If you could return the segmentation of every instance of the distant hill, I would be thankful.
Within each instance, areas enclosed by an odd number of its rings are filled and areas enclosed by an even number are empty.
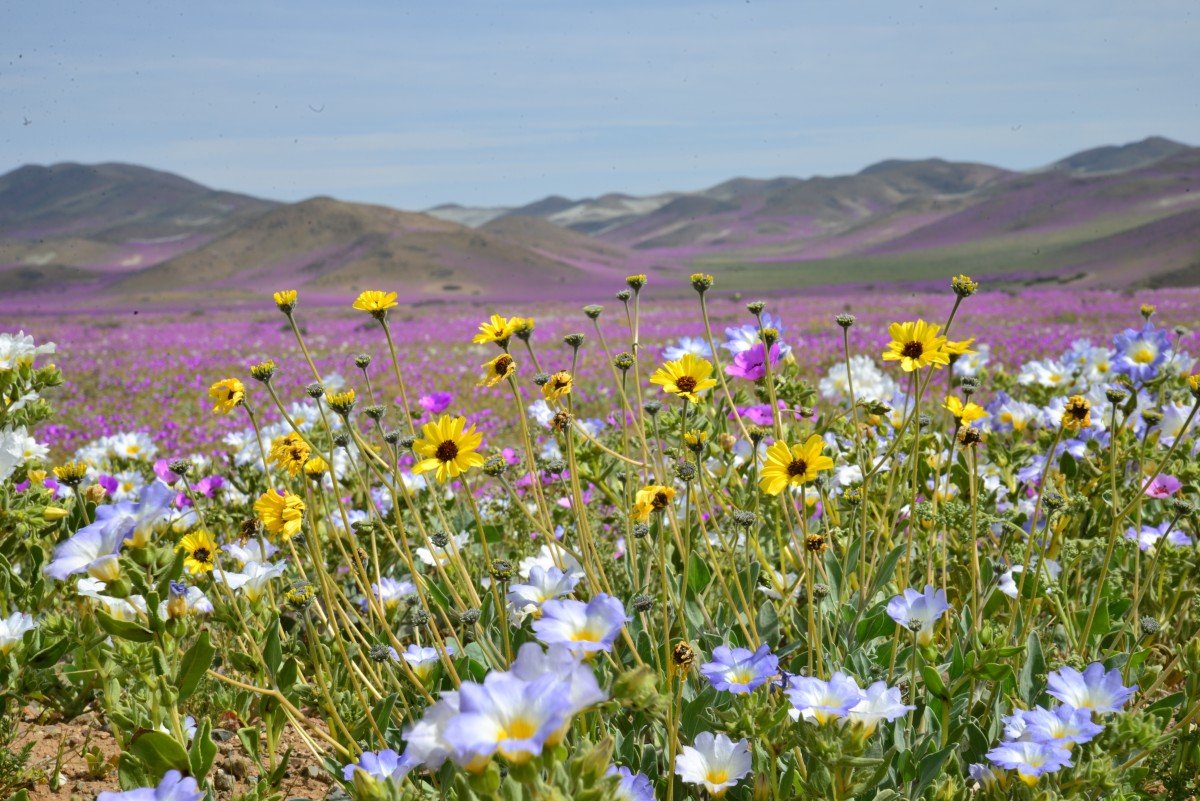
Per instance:
[[[217,190],[169,173],[127,164],[24,166],[0,177],[0,292],[8,303],[120,306],[186,302],[197,296],[237,302],[285,285],[304,288],[307,298],[341,300],[365,288],[392,287],[408,300],[603,297],[629,272],[648,272],[680,279],[696,269],[728,272],[744,290],[794,289],[815,284],[920,282],[964,269],[998,282],[1049,276],[1084,284],[1113,286],[1200,283],[1200,150],[1156,136],[1131,144],[1090,149],[1028,173],[938,158],[882,161],[849,176],[735,178],[704,190],[640,196],[614,193],[580,201],[554,195],[521,207],[478,208],[447,204],[420,214],[320,197],[289,205]]]

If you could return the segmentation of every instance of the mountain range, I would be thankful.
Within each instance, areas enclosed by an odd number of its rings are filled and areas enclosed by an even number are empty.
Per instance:
[[[284,286],[300,288],[308,300],[339,302],[365,288],[392,288],[411,301],[605,297],[632,271],[682,278],[697,270],[724,274],[723,284],[746,290],[793,290],[821,285],[921,284],[962,270],[998,283],[1072,282],[1085,286],[1200,284],[1200,149],[1153,136],[1140,142],[1081,151],[1039,170],[1018,172],[984,164],[933,159],[883,161],[847,176],[730,180],[701,191],[638,196],[618,194],[575,200],[555,195],[518,208],[483,208],[444,204],[421,213],[318,197],[293,204],[211,189],[167,172],[127,164],[24,166],[0,177],[0,292],[8,307],[78,306],[119,308],[192,303],[199,292],[209,302],[238,304]]]

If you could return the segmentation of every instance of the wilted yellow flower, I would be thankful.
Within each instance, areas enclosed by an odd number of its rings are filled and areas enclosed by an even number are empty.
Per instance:
[[[1156,311],[1156,306],[1151,304],[1142,304],[1140,307],[1140,313],[1146,320],[1150,319]]]
[[[185,535],[177,546],[176,550],[183,550],[188,554],[183,564],[190,573],[197,574],[211,571],[215,565],[215,558],[220,549],[211,535],[208,531],[202,529]]]
[[[1067,429],[1076,430],[1090,427],[1091,423],[1090,414],[1091,406],[1090,401],[1080,395],[1074,395],[1069,398],[1063,413],[1062,424]]]
[[[700,401],[700,394],[717,385],[717,380],[710,377],[713,371],[713,365],[707,360],[687,352],[681,359],[664,363],[650,378],[651,383],[662,386],[664,391],[697,403]]]
[[[814,434],[802,445],[789,446],[785,441],[776,441],[766,450],[766,461],[761,471],[760,488],[764,492],[771,495],[777,495],[790,485],[800,486],[816,478],[819,472],[832,469],[834,460],[823,454],[824,442],[821,436]]]
[[[299,474],[311,454],[311,448],[301,436],[294,432],[275,437],[272,441],[268,457],[269,461],[282,469],[285,469],[293,477]]]
[[[665,510],[673,501],[675,496],[675,490],[669,486],[661,485],[648,485],[636,493],[634,506],[631,513],[631,517],[640,522],[647,522],[652,512]]]
[[[570,394],[573,388],[573,377],[568,371],[560,371],[553,374],[550,378],[542,387],[542,391],[547,402],[554,402],[558,401],[565,395]]]
[[[973,402],[963,403],[959,398],[952,396],[946,396],[944,406],[960,423],[969,424],[988,416],[988,412]]]
[[[304,502],[296,495],[288,493],[282,494],[271,488],[255,502],[254,509],[263,525],[271,534],[280,536],[285,540],[289,540],[300,532],[303,520],[303,514],[306,508]]]
[[[644,274],[634,274],[626,277],[625,281],[630,288],[637,291],[644,287],[647,282],[647,276]]]
[[[492,315],[490,320],[484,322],[479,325],[479,332],[473,338],[473,343],[478,344],[495,343],[504,347],[515,332],[514,321],[518,321],[522,318],[507,319],[498,315]]]
[[[294,309],[298,301],[298,294],[296,290],[282,290],[274,293],[273,298],[278,308],[286,314],[290,314]]]
[[[370,313],[375,316],[380,316],[389,309],[397,306],[397,293],[369,290],[361,293],[351,306],[355,309]]]
[[[913,322],[893,323],[888,327],[892,340],[882,355],[884,361],[900,361],[902,369],[907,373],[930,365],[943,366],[949,363],[949,354],[945,351],[946,337],[938,335],[941,326],[920,320]]]
[[[214,400],[213,413],[218,414],[228,414],[245,400],[245,389],[243,383],[238,378],[227,378],[212,384],[208,391],[209,396]]]
[[[481,378],[477,385],[490,387],[513,374],[516,369],[516,363],[508,353],[503,353],[481,366],[483,373]]]
[[[481,466],[485,460],[477,451],[482,441],[482,435],[476,431],[473,425],[466,429],[466,418],[444,415],[435,423],[427,423],[422,426],[423,437],[414,443],[413,449],[422,459],[413,466],[412,471],[415,475],[436,470],[436,481],[445,482],[462,474],[471,468]]]

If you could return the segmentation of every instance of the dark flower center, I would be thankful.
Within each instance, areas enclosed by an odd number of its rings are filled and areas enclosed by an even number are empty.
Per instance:
[[[652,503],[652,507],[657,510],[665,509],[669,503],[669,500],[665,492],[660,491],[655,494]]]
[[[915,341],[910,341],[904,345],[902,352],[902,356],[913,359],[919,358],[922,356],[924,349],[922,343]]]
[[[494,370],[497,375],[503,376],[507,371],[513,360],[510,356],[503,356],[496,360],[494,366]]]
[[[693,376],[686,375],[677,379],[675,383],[678,389],[683,392],[691,392],[697,387],[697,381]]]
[[[557,390],[561,390],[567,388],[570,384],[570,379],[557,378],[554,382],[553,388]]]
[[[206,548],[200,547],[193,552],[192,557],[197,561],[203,563],[207,563],[211,561],[211,552]]]
[[[787,472],[789,477],[802,476],[806,474],[808,469],[807,461],[798,458],[792,460],[787,467]]]
[[[455,459],[459,452],[457,444],[451,440],[445,440],[437,448],[435,452],[435,457],[442,462],[449,462]]]

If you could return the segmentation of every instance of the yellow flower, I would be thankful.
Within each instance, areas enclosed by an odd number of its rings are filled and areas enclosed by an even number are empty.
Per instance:
[[[276,437],[272,441],[268,457],[269,461],[282,469],[286,469],[289,474],[294,477],[299,474],[311,454],[311,448],[298,434],[292,432],[285,435]]]
[[[949,354],[945,351],[946,337],[937,335],[940,330],[940,325],[927,323],[923,319],[913,322],[893,323],[888,327],[892,340],[882,355],[883,360],[900,361],[902,369],[907,373],[930,365],[943,366],[949,363]]]
[[[301,531],[305,504],[298,496],[288,493],[282,494],[271,488],[255,502],[254,508],[260,520],[269,533],[280,536],[285,540],[289,540]]]
[[[344,417],[348,415],[355,405],[356,398],[356,394],[355,390],[351,388],[339,393],[332,394],[327,396],[327,401],[331,409],[338,414]]]
[[[673,502],[675,495],[675,489],[662,485],[648,485],[636,493],[634,506],[631,514],[632,518],[640,522],[647,522],[652,512],[665,510]]]
[[[1196,399],[1200,400],[1200,373],[1196,373],[1188,376],[1186,381],[1190,392]]]
[[[355,309],[378,315],[397,305],[397,293],[369,290],[361,293],[351,306]]]
[[[427,423],[422,426],[423,437],[414,443],[413,449],[422,459],[411,469],[414,474],[436,471],[436,481],[444,482],[459,476],[471,468],[483,465],[484,457],[476,452],[482,441],[482,435],[476,431],[473,425],[464,430],[467,420],[463,417],[452,418],[443,414],[436,423]]]
[[[273,298],[278,308],[286,314],[290,314],[297,304],[298,298],[298,294],[296,290],[282,290],[274,293]]]
[[[700,399],[699,395],[717,385],[717,381],[710,377],[713,371],[713,365],[707,360],[687,352],[681,359],[664,363],[650,378],[651,383],[662,386],[665,392],[677,395],[687,400],[698,403]]]
[[[52,471],[58,481],[73,487],[81,483],[87,475],[88,465],[81,461],[72,461],[59,466],[54,467]]]
[[[1090,415],[1091,403],[1081,395],[1076,395],[1069,398],[1065,407],[1062,419],[1062,424],[1066,429],[1076,430],[1090,427],[1091,423]]]
[[[573,376],[568,372],[564,371],[560,371],[553,374],[547,382],[542,387],[543,394],[547,402],[552,402],[559,401],[563,396],[571,393],[573,388]]]
[[[951,286],[956,295],[962,298],[968,297],[974,294],[978,291],[978,283],[968,276],[964,274],[958,274],[951,279]]]
[[[766,461],[761,472],[760,488],[769,495],[777,495],[790,485],[801,486],[815,478],[819,472],[832,469],[834,460],[823,454],[824,440],[818,435],[813,433],[803,445],[789,446],[786,442],[777,441],[766,450]]]
[[[523,340],[528,340],[532,334],[535,328],[535,318],[530,317],[526,318],[518,317],[514,317],[509,322],[514,335]]]
[[[185,535],[175,549],[186,551],[187,555],[184,562],[184,566],[190,573],[197,574],[211,571],[215,565],[215,558],[220,549],[211,535],[208,531],[202,529]]]
[[[218,414],[227,414],[244,401],[245,391],[243,383],[238,378],[227,378],[212,384],[209,389],[208,394],[214,400],[213,413]]]
[[[479,325],[479,332],[473,338],[473,343],[478,344],[496,343],[502,346],[506,344],[516,330],[514,322],[520,320],[520,318],[507,319],[498,315],[492,315],[489,321],[485,321]]]
[[[960,341],[954,341],[946,340],[943,350],[950,356],[959,356],[970,353],[975,353],[975,351],[970,349],[970,345],[976,340],[973,336],[971,339]]]
[[[972,402],[963,403],[959,398],[952,396],[947,396],[945,400],[944,407],[961,423],[969,424],[973,422],[989,416],[987,412],[980,406]]]
[[[647,276],[644,274],[635,274],[627,276],[625,280],[628,286],[633,290],[638,291],[646,285],[647,281]]]
[[[304,464],[303,468],[305,473],[310,479],[317,480],[321,478],[330,469],[328,464],[321,456],[316,456],[307,460]]]
[[[485,386],[490,387],[507,378],[516,371],[516,363],[508,353],[503,353],[481,366],[484,372],[477,386]]]

